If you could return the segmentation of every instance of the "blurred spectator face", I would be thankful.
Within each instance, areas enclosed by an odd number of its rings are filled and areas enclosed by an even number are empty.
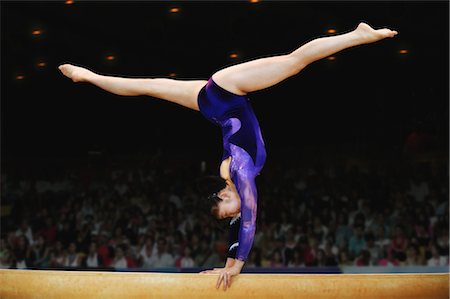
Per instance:
[[[279,251],[275,251],[273,255],[273,261],[276,263],[280,263],[281,261],[281,255]]]
[[[193,234],[191,240],[193,246],[197,246],[199,243],[199,238],[197,234]]]
[[[166,241],[164,239],[160,239],[159,241],[158,239],[157,249],[158,247],[158,253],[162,253],[166,251]]]
[[[184,256],[187,257],[191,256],[191,250],[187,245],[184,249]]]
[[[11,245],[15,243],[16,237],[14,233],[15,232],[11,232],[9,233],[8,234],[8,238],[7,236],[8,242]]]
[[[346,224],[346,220],[344,215],[341,213],[338,215],[338,225],[344,225]]]
[[[363,230],[361,226],[357,226],[354,228],[354,232],[355,236],[359,238],[363,236]]]
[[[316,255],[317,260],[322,261],[324,260],[325,256],[324,250],[320,249],[317,253],[317,257]]]
[[[320,218],[316,216],[315,218],[314,216],[313,225],[317,227],[317,226],[321,226],[321,222]]]
[[[318,243],[316,238],[312,236],[311,236],[308,241],[309,245],[311,248],[315,248],[317,246],[317,242]]]
[[[48,227],[52,225],[52,219],[49,217],[47,217],[45,221],[46,226]]]
[[[382,226],[378,226],[375,231],[375,235],[377,239],[384,239],[384,227]]]
[[[432,245],[431,248],[431,253],[434,258],[439,258],[440,254],[439,256],[439,252],[436,246]]]
[[[153,240],[151,238],[147,238],[145,244],[145,245],[147,249],[151,248],[149,249],[153,248]]]
[[[288,230],[286,233],[286,239],[289,241],[293,241],[294,239],[294,234],[292,229],[293,228],[289,229]]]
[[[96,242],[95,244],[94,242],[90,244],[89,249],[89,254],[95,254],[97,250]]]
[[[39,247],[40,246],[44,245],[45,241],[42,235],[40,235],[37,240],[36,243]]]
[[[134,257],[134,252],[131,246],[128,246],[126,250],[126,256],[131,257],[135,258]]]
[[[365,265],[369,265],[370,261],[370,252],[366,250],[362,250],[360,254],[360,258],[362,263]]]
[[[20,225],[21,230],[26,231],[28,228],[28,222],[25,220],[24,219],[21,223],[21,227]]]
[[[202,251],[207,251],[209,247],[209,245],[207,241],[208,240],[203,239],[201,242],[201,247]]]
[[[22,235],[22,237],[21,235],[18,239],[18,244],[19,248],[24,248],[26,245],[26,237]]]
[[[120,237],[122,234],[122,229],[119,227],[116,228],[114,233],[115,237]]]
[[[396,226],[395,231],[395,236],[399,237],[402,236],[403,232],[402,228],[398,226]]]
[[[416,249],[413,247],[409,247],[407,250],[406,255],[407,253],[407,258],[411,259],[415,259],[417,255]]]
[[[346,252],[345,251],[341,251],[339,255],[340,259],[340,262],[343,263],[348,261],[348,257]]]
[[[151,256],[153,253],[153,245],[149,246],[147,246],[145,247],[145,251],[147,256]]]
[[[124,253],[121,247],[119,245],[116,249],[116,258],[119,259],[124,257]]]
[[[70,243],[69,248],[69,254],[73,254],[76,253],[76,247],[75,243]]]

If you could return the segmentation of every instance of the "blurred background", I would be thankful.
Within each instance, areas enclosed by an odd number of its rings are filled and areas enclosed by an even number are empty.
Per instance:
[[[195,189],[194,178],[217,173],[222,154],[221,131],[196,112],[150,97],[123,97],[110,94],[92,85],[74,83],[59,72],[58,65],[68,63],[83,66],[102,74],[138,78],[208,79],[214,72],[224,67],[256,58],[288,53],[314,38],[351,31],[362,20],[376,28],[387,27],[400,33],[395,38],[349,49],[314,63],[297,75],[271,88],[253,93],[249,96],[260,123],[268,154],[266,165],[258,179],[258,220],[254,246],[243,271],[338,272],[449,271],[448,139],[449,133],[449,1],[209,1],[68,1],[1,1],[1,224],[0,267],[22,269],[85,269],[129,271],[194,271],[225,265],[229,232],[220,229],[201,209],[203,198]]]

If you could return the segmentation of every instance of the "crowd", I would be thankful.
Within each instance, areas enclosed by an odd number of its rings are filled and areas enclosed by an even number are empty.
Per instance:
[[[202,268],[220,267],[224,265],[228,248],[228,232],[202,209],[203,196],[196,191],[193,178],[216,172],[214,167],[188,160],[172,160],[160,153],[149,158],[131,162],[109,161],[73,167],[50,167],[33,173],[1,172],[2,222],[0,252],[0,268],[94,268],[111,269]],[[257,228],[253,246],[245,267],[312,267],[355,266],[449,266],[448,177],[448,161],[377,161],[361,159],[357,161],[323,162],[286,161],[268,162],[257,180],[259,194]]]

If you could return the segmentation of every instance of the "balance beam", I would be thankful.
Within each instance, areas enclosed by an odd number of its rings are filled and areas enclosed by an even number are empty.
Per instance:
[[[366,298],[374,299],[379,298],[400,299],[398,298],[431,299],[449,298],[449,273],[439,274],[241,274],[233,278],[231,288],[225,291],[215,289],[217,274],[201,274],[116,272],[65,271],[29,270],[0,270],[0,298],[4,299],[17,298],[44,298],[48,299],[57,298],[122,298],[215,298],[242,299],[257,298],[349,298],[353,299]]]

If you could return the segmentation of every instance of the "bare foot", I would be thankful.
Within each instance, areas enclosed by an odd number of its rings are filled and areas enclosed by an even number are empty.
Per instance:
[[[368,24],[361,22],[354,31],[355,34],[359,34],[358,35],[361,40],[361,43],[365,44],[375,42],[381,40],[385,38],[391,38],[398,34],[398,32],[396,31],[385,28],[376,30],[369,26]]]
[[[63,64],[58,67],[59,69],[64,75],[73,80],[73,82],[87,82],[94,74],[93,72],[85,68],[76,66],[69,64]]]

